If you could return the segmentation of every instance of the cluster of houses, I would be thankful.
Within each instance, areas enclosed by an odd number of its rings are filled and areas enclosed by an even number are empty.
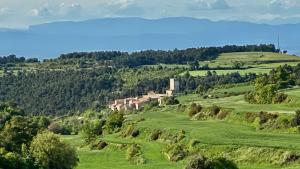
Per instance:
[[[170,86],[168,90],[167,89],[165,94],[159,94],[152,91],[145,95],[139,97],[135,97],[120,99],[116,100],[108,105],[109,108],[114,111],[116,110],[120,111],[121,110],[130,110],[134,109],[139,110],[143,108],[144,106],[145,105],[151,101],[158,101],[161,106],[164,97],[170,97],[174,95],[175,93],[179,92],[179,81],[178,81],[175,79],[170,79]]]

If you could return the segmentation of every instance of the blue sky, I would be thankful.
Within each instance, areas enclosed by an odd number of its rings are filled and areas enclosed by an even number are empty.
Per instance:
[[[48,22],[68,20],[74,20],[74,21],[107,17],[139,17],[153,19],[167,17],[178,17],[182,16],[187,17],[204,18],[212,20],[235,20],[262,23],[276,24],[285,23],[300,23],[300,0],[0,0],[0,27],[13,28],[25,28],[30,25]]]

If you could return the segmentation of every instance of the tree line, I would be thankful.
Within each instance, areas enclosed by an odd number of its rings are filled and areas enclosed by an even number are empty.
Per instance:
[[[18,57],[15,55],[7,55],[9,56],[4,56],[0,57],[0,65],[4,65],[9,63],[13,64],[22,63],[33,63],[38,62],[38,59],[36,58],[30,58],[26,59],[25,57]]]
[[[163,63],[164,64],[187,64],[188,62],[197,61],[211,60],[216,59],[218,55],[222,53],[239,52],[251,52],[255,51],[268,52],[277,52],[275,46],[271,44],[270,45],[263,44],[259,45],[246,45],[244,46],[228,45],[221,47],[211,47],[191,48],[180,50],[177,49],[165,51],[163,50],[149,50],[137,52],[130,53],[126,52],[115,51],[97,52],[77,52],[66,54],[62,54],[57,60],[76,59],[88,60],[101,61],[111,61],[112,66],[121,67],[119,66],[135,67],[143,65],[151,65]]]

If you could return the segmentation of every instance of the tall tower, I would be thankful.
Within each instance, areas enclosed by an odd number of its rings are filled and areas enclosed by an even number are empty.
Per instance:
[[[171,78],[170,81],[170,90],[175,91],[173,92],[178,92],[179,90],[179,81],[173,78]]]

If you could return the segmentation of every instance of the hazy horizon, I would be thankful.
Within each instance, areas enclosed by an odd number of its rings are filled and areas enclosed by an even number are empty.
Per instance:
[[[167,0],[163,1],[153,0],[97,0],[92,0],[88,1],[80,0],[40,0],[42,1],[28,0],[25,5],[16,0],[2,0],[0,3],[0,28],[23,29],[31,25],[63,21],[81,21],[95,19],[121,17],[135,17],[147,19],[156,19],[174,17],[190,17],[200,19],[208,19],[214,21],[239,21],[255,23],[276,24],[291,24],[300,22],[300,1],[294,0],[254,0],[250,2],[246,2],[242,0]]]

